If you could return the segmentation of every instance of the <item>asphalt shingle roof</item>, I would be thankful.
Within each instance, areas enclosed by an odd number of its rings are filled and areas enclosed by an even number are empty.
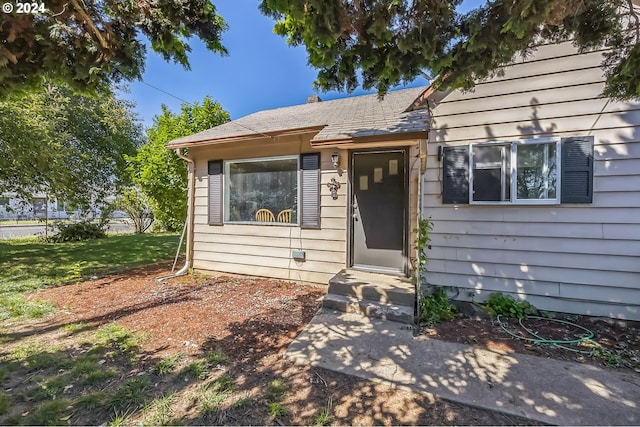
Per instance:
[[[232,138],[257,136],[262,133],[281,132],[289,130],[313,127],[323,127],[312,139],[312,143],[339,140],[348,140],[354,138],[426,131],[427,110],[406,111],[425,90],[426,86],[389,92],[383,99],[379,100],[377,94],[357,96],[334,100],[310,103],[257,112],[233,121],[220,125],[199,133],[171,141],[167,146],[187,146],[192,143],[211,142]]]

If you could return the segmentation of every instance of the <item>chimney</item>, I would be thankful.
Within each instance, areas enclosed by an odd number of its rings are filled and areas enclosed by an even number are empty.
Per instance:
[[[319,95],[312,95],[307,97],[306,102],[307,104],[312,103],[320,102],[322,101]]]

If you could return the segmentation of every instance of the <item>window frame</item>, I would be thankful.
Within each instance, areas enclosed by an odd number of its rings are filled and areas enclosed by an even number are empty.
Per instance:
[[[296,227],[300,226],[300,215],[301,179],[300,172],[301,164],[300,155],[286,155],[282,156],[273,156],[250,158],[223,160],[222,171],[223,178],[222,189],[222,204],[223,202],[222,223],[225,224],[258,225],[283,226]],[[228,186],[230,182],[230,172],[229,165],[233,163],[246,163],[264,161],[292,160],[296,159],[296,195],[297,205],[296,222],[285,223],[277,222],[240,221],[232,221],[228,220],[231,206],[230,199],[230,192]],[[273,212],[276,218],[279,212]]]
[[[561,149],[562,149],[561,138],[557,137],[544,137],[546,138],[525,139],[521,139],[505,141],[497,141],[474,143],[469,144],[468,162],[469,178],[469,204],[478,205],[557,205],[561,204],[561,178],[562,174],[561,165],[562,156]],[[556,152],[555,164],[556,170],[556,194],[555,198],[541,199],[521,199],[517,197],[517,147],[527,145],[542,145],[555,144]],[[510,150],[508,150],[510,157],[510,168],[509,172],[510,180],[510,186],[509,190],[510,200],[490,201],[479,201],[473,200],[474,192],[474,147],[478,146],[510,146]],[[501,188],[501,194],[505,195],[507,189]],[[501,177],[501,182],[504,183],[504,173]],[[505,160],[503,159],[503,168],[505,165]]]

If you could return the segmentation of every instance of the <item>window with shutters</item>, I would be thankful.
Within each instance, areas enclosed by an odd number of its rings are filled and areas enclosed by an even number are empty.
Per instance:
[[[472,144],[470,162],[471,166],[470,183],[471,192],[470,203],[520,203],[524,204],[559,203],[558,174],[560,163],[560,139],[553,139],[516,141],[508,143]]]
[[[299,165],[297,156],[277,157],[228,161],[224,163],[224,222],[259,223],[279,223],[298,224],[298,175]]]
[[[593,137],[569,137],[565,138],[547,138],[489,143],[476,143],[463,146],[443,147],[443,171],[442,200],[444,204],[548,204],[571,203],[591,203],[593,195]]]

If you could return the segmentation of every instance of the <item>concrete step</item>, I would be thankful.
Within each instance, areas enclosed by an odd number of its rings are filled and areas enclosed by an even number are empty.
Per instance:
[[[387,275],[349,270],[343,270],[330,279],[328,293],[353,297],[358,299],[387,304],[393,304],[413,307],[415,299],[415,293],[414,286],[409,279]]]
[[[336,310],[348,313],[358,313],[363,314],[369,317],[373,317],[402,323],[413,324],[413,306],[408,306],[391,304],[358,299],[354,297],[329,293],[323,298],[323,307],[326,309]]]

